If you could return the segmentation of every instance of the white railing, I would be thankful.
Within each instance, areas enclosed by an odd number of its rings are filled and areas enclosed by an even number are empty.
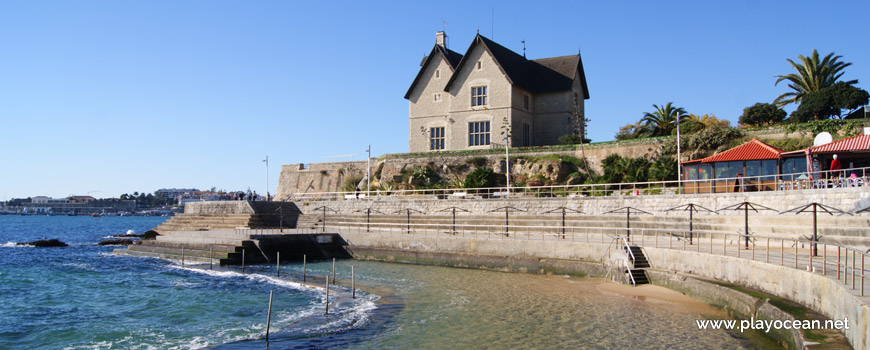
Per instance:
[[[811,174],[801,173],[772,175],[746,176],[725,178],[642,182],[524,187],[460,188],[393,190],[370,190],[367,196],[362,192],[312,192],[292,194],[280,199],[287,201],[385,199],[462,199],[471,198],[482,199],[552,197],[590,197],[670,194],[689,193],[718,193],[801,190],[858,187],[870,186],[870,167],[818,172]]]
[[[365,222],[336,222],[326,231],[333,233],[352,232],[361,233],[366,232],[388,235],[417,235],[439,237],[459,236],[480,239],[515,240],[565,242],[577,242],[607,244],[615,238],[636,246],[673,249],[716,255],[728,256],[803,269],[841,280],[861,297],[865,295],[865,279],[870,261],[870,255],[864,250],[836,243],[777,237],[768,237],[711,230],[693,230],[694,242],[688,243],[689,230],[670,229],[631,228],[631,239],[620,234],[628,230],[624,227],[596,227],[568,226],[564,229],[571,234],[562,237],[562,226],[484,225],[455,225],[456,231],[452,230],[451,224],[370,223],[367,230]],[[320,228],[298,232],[320,233]],[[818,248],[812,250],[813,242]]]

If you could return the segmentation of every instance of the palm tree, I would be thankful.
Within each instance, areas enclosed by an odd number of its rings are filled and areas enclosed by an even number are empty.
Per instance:
[[[643,117],[640,121],[648,128],[652,131],[652,136],[657,136],[670,135],[672,131],[676,129],[677,118],[679,115],[680,121],[685,120],[688,116],[686,112],[683,108],[674,107],[671,102],[669,102],[661,107],[654,104],[653,107],[656,109],[653,113],[645,112]]]
[[[843,75],[843,70],[852,63],[838,61],[843,56],[834,56],[833,52],[829,53],[820,61],[818,51],[814,48],[810,57],[799,55],[800,65],[789,59],[786,60],[799,72],[785,75],[776,75],[777,79],[775,85],[784,80],[789,80],[788,86],[794,90],[794,92],[785,93],[777,97],[774,102],[777,106],[781,107],[790,103],[799,102],[809,93],[815,92],[832,85]],[[857,83],[857,80],[846,81],[845,84],[851,85]]]

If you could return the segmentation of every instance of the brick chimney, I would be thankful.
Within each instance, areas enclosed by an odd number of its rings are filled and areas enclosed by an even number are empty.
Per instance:
[[[443,31],[438,31],[436,34],[436,45],[438,45],[444,48],[446,48],[446,43],[447,37],[445,32]]]

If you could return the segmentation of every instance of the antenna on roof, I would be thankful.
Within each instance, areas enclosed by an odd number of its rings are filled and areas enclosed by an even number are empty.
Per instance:
[[[525,46],[526,42],[525,39],[521,41],[523,45],[523,57],[526,58],[526,44]]]

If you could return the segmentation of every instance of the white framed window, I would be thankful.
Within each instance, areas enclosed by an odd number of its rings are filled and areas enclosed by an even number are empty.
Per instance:
[[[477,106],[483,106],[487,105],[487,86],[477,86],[471,88],[471,103],[472,107]]]
[[[490,145],[490,121],[481,121],[479,122],[469,122],[469,141],[468,145],[473,146]]]
[[[445,149],[445,127],[431,127],[430,130],[430,150],[441,150]]]
[[[526,111],[530,110],[530,106],[531,102],[530,103],[531,97],[528,95],[523,95],[523,107]]]
[[[433,94],[433,101],[436,102],[441,102],[442,100],[442,94],[440,93],[437,93]]]

